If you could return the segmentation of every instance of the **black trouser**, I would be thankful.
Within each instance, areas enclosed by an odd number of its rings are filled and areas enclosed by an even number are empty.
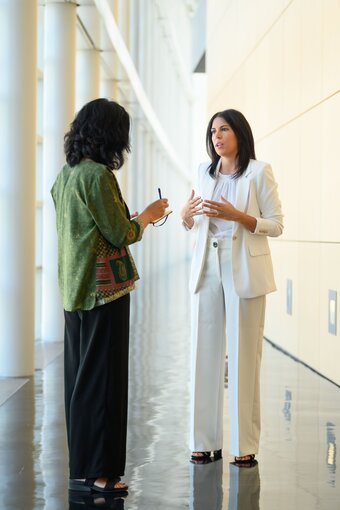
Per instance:
[[[129,320],[130,295],[128,294],[121,298],[88,311],[65,312],[65,349],[64,353],[65,379],[65,402],[66,422],[69,452],[70,478],[90,478],[119,476],[124,474],[126,453],[127,406],[128,382]]]

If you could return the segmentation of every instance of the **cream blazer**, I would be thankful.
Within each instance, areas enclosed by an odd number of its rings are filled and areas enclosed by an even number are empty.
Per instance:
[[[276,184],[270,165],[264,162],[251,159],[246,170],[238,181],[235,208],[257,218],[256,231],[252,233],[238,223],[234,223],[232,238],[232,270],[234,286],[237,294],[242,298],[251,298],[267,294],[276,290],[269,244],[267,238],[280,236],[283,230],[283,217]],[[209,228],[209,218],[203,215],[194,217],[195,221],[191,231],[197,234],[193,254],[189,286],[191,292],[195,293],[199,291],[205,259]],[[200,164],[198,171],[198,195],[205,199],[211,199],[217,181],[209,175],[208,169],[210,162]],[[218,163],[217,172],[220,165]]]

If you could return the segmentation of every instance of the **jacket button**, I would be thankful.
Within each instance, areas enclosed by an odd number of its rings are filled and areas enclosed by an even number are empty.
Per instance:
[[[213,242],[213,247],[217,248],[218,244],[217,242]]]
[[[237,239],[237,236],[234,235],[232,238],[233,241]]]

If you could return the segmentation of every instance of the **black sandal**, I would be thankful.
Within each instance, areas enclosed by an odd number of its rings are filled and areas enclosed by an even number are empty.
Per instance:
[[[222,449],[218,449],[220,450],[215,450],[213,453],[214,461],[220,460],[222,457]]]
[[[197,464],[203,464],[211,462],[211,452],[209,451],[204,451],[202,452],[193,452],[191,456],[191,462]],[[199,455],[194,455],[195,453]]]
[[[124,483],[124,487],[115,487],[116,484],[121,481],[120,477],[116,477],[107,481],[104,487],[101,487],[95,484],[95,483],[98,478],[85,479],[84,481],[80,480],[72,479],[69,480],[69,490],[73,491],[86,492],[98,492],[106,494],[122,494],[126,493],[128,489],[128,485]]]
[[[256,459],[255,461],[255,454],[250,454],[246,456],[251,458],[246,459],[242,459],[235,457],[234,458],[234,462],[231,464],[237,465],[235,466],[249,468],[254,466],[258,463]]]

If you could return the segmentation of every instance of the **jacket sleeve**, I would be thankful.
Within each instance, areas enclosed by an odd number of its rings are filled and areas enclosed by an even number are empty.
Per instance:
[[[256,218],[257,221],[256,228],[253,234],[268,236],[273,237],[277,237],[281,235],[283,230],[283,217],[281,207],[281,202],[278,193],[278,187],[273,175],[270,165],[266,164],[262,170],[258,173],[256,181],[257,192],[257,196],[260,212],[260,216]]]
[[[96,225],[105,239],[114,246],[118,248],[135,243],[141,239],[144,230],[144,226],[142,222],[138,217],[131,220],[126,216],[125,206],[121,198],[118,182],[113,174],[108,171],[99,173],[91,184],[91,188],[86,195],[86,204]]]

